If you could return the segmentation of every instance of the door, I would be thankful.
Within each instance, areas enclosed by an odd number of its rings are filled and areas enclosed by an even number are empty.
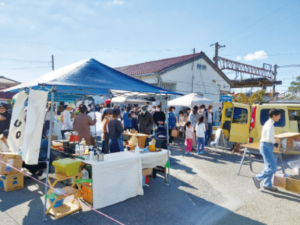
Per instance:
[[[231,124],[229,132],[229,141],[233,142],[242,143],[247,143],[248,141],[249,136],[250,120],[250,106],[245,104],[235,103],[234,102],[231,119]]]
[[[223,130],[224,135],[227,137],[229,136],[229,132],[231,127],[231,123],[232,111],[233,107],[231,102],[224,102],[223,105],[221,121],[221,126],[220,126]]]

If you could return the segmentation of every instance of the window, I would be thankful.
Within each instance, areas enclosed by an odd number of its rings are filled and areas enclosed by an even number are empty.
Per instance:
[[[232,122],[234,123],[243,124],[247,124],[248,120],[248,111],[247,109],[235,107],[234,109]]]
[[[197,69],[202,70],[206,70],[206,65],[198,64],[197,65]]]
[[[297,109],[292,109],[288,108],[288,112],[290,127],[290,131],[293,132],[299,132],[300,130],[300,107],[299,109],[295,108]]]
[[[265,125],[264,124],[269,118],[269,113],[270,109],[262,109],[260,113],[260,121],[261,125]],[[285,111],[281,109],[280,108],[281,114],[281,119],[279,121],[274,123],[274,126],[277,127],[284,127],[285,125]]]
[[[226,108],[225,115],[227,118],[230,118],[232,114],[232,108]]]

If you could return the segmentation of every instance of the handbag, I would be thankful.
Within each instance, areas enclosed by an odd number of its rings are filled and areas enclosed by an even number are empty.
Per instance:
[[[178,130],[175,128],[174,128],[171,133],[171,136],[174,137],[178,137],[179,135],[179,130]]]

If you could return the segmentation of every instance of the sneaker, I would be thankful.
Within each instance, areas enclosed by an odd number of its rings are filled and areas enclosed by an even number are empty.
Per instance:
[[[203,151],[199,152],[204,155],[207,154]]]
[[[185,155],[187,155],[187,151],[185,151]]]
[[[46,178],[46,173],[44,173],[40,176],[37,177],[39,178],[37,179],[42,180]]]
[[[260,182],[255,176],[252,178],[256,187],[256,188],[260,189]]]
[[[273,187],[264,187],[266,186],[262,187],[266,190],[272,191],[276,191],[275,192],[279,190],[277,188],[272,186]]]
[[[190,155],[192,155],[192,152],[190,152]]]

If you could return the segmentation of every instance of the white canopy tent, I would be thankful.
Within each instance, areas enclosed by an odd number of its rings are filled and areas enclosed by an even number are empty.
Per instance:
[[[123,104],[144,104],[149,100],[141,99],[136,99],[130,98],[119,96],[120,97],[116,97],[112,98],[112,103]]]
[[[215,103],[211,100],[206,98],[204,98],[200,95],[196,93],[191,93],[189,94],[188,94],[170,101],[168,101],[168,106],[177,106],[188,107],[192,107],[196,105],[199,106],[200,104],[209,105],[218,106],[221,104],[219,103]]]

